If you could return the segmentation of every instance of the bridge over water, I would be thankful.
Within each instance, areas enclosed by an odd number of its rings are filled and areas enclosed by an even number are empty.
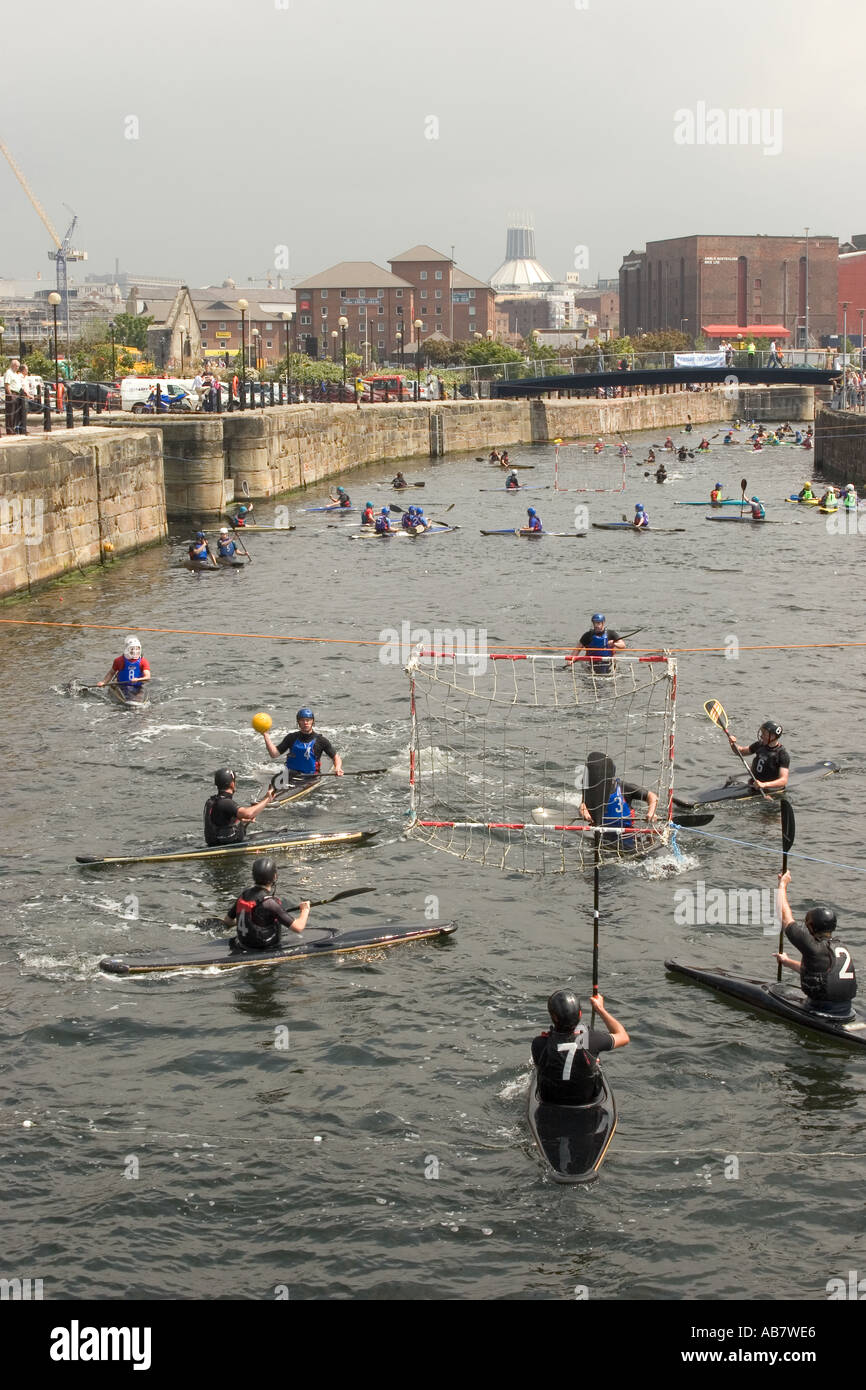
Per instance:
[[[736,386],[828,386],[841,372],[802,367],[748,367],[742,368],[675,367],[626,371],[589,371],[584,373],[557,375],[491,382],[490,391],[493,398],[518,398],[544,395],[548,393],[596,393],[599,388],[622,388],[627,394],[639,387],[683,388],[688,385],[716,384]]]

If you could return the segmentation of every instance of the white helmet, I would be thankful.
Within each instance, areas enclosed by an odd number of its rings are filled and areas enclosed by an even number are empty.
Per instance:
[[[219,532],[220,538],[226,537],[227,538],[229,534],[228,527],[222,527]]]
[[[140,641],[136,635],[129,635],[125,641],[123,649],[123,654],[126,659],[131,660],[136,660],[140,659],[142,650]]]

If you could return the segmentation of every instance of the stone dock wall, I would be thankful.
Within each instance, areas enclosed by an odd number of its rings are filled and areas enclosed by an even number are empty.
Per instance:
[[[167,532],[161,433],[157,431],[134,433],[124,429],[81,429],[2,440],[0,447],[0,599],[71,572],[140,548],[162,538]]]
[[[824,406],[818,410],[816,417],[814,447],[815,467],[828,482],[844,486],[852,482],[860,496],[866,495],[866,414],[855,410],[832,410]]]

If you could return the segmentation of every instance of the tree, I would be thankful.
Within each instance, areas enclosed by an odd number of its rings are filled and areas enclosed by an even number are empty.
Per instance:
[[[153,316],[122,313],[115,315],[114,319],[117,339],[128,345],[136,348],[143,352],[147,350],[147,328],[153,324],[154,320]]]
[[[472,365],[482,365],[490,363],[511,362],[523,361],[524,355],[521,351],[507,346],[495,340],[485,340],[478,342],[473,342],[467,346],[465,354],[465,361]]]

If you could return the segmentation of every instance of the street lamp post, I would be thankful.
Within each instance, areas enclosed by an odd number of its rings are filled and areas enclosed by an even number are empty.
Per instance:
[[[402,330],[397,330],[396,334],[401,372],[404,365],[404,347],[403,338],[404,336]]]
[[[332,341],[332,359],[335,365],[337,361],[337,346],[339,334],[337,329],[332,329],[330,334]]]
[[[24,349],[21,318],[17,318],[16,320],[18,332],[19,348],[19,358],[23,361],[25,357],[25,353]]]
[[[423,320],[417,317],[414,321],[414,326],[416,333],[416,380],[418,388],[418,393],[420,396],[420,375],[421,353],[421,331],[423,327]]]
[[[809,227],[805,227],[805,274],[804,278],[805,318],[805,328],[804,332],[805,340],[805,365],[808,365],[809,331]]]
[[[338,322],[341,334],[342,369],[343,387],[346,383],[346,336],[348,325],[348,319],[344,316],[340,316]]]
[[[55,371],[54,375],[55,385],[55,409],[58,409],[59,380],[58,341],[57,318],[57,307],[61,302],[61,295],[55,291],[49,294],[48,301],[52,305],[53,317],[54,351],[54,357]]]
[[[283,312],[281,316],[285,325],[286,341],[287,375],[287,403],[291,404],[291,354],[290,331],[293,314],[290,312]]]
[[[240,407],[243,411],[246,406],[246,343],[245,314],[248,307],[248,302],[244,297],[237,301],[241,314],[241,384]]]
[[[111,339],[111,374],[112,384],[114,384],[116,377],[116,326],[113,320],[109,324]]]
[[[842,356],[842,407],[847,408],[848,389],[847,374],[847,316],[848,300],[843,303],[843,333]]]
[[[866,314],[866,310],[860,308],[859,312],[860,318],[860,366],[861,374],[863,371],[864,355],[863,351],[864,345],[863,332],[864,334],[864,314]]]

